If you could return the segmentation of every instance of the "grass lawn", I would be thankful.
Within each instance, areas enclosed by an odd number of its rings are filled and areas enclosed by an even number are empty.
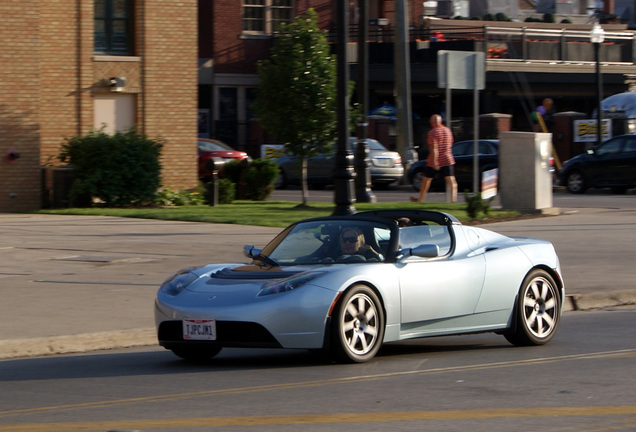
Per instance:
[[[295,201],[236,201],[231,204],[219,205],[214,207],[205,205],[162,208],[76,208],[40,210],[36,213],[47,214],[86,215],[95,215],[134,218],[172,220],[213,223],[223,223],[277,227],[285,227],[296,221],[307,218],[327,216],[333,213],[335,204],[331,203],[317,202],[310,202],[306,208],[299,207],[299,203]],[[398,202],[394,203],[355,203],[355,208],[358,212],[370,210],[391,209],[414,209],[446,212],[453,215],[464,223],[469,221],[466,211],[466,204],[424,203]],[[518,215],[518,212],[491,210],[488,220],[506,219]]]

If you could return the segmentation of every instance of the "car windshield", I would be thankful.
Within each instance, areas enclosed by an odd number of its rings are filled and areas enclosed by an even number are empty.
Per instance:
[[[390,238],[390,227],[379,222],[371,222],[359,220],[334,220],[309,221],[298,223],[284,232],[264,249],[262,253],[280,265],[348,263],[381,262],[386,255]]]
[[[381,143],[376,140],[372,139],[366,139],[367,147],[368,145],[369,150],[373,150],[386,151],[387,149]],[[354,150],[357,146],[358,139],[356,138],[350,138],[351,145]]]
[[[214,140],[212,141],[198,141],[198,146],[200,150],[205,151],[232,151],[233,149],[228,145],[220,141]]]

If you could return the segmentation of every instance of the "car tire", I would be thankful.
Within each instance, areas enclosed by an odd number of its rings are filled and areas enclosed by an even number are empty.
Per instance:
[[[186,347],[172,348],[171,351],[177,356],[185,360],[192,362],[205,362],[210,360],[220,353],[222,349],[221,347],[202,347]]]
[[[355,285],[345,292],[335,309],[332,319],[331,351],[335,360],[348,363],[360,363],[368,361],[376,355],[382,344],[385,330],[385,318],[381,302],[375,292],[366,285]]]
[[[418,170],[413,173],[412,180],[412,186],[414,190],[419,191],[424,177],[424,170]]]
[[[568,173],[566,177],[566,187],[569,192],[575,194],[580,194],[584,193],[587,188],[585,178],[582,172],[578,171],[579,170],[575,170]]]
[[[535,269],[525,277],[516,300],[515,311],[515,323],[511,332],[504,335],[509,342],[518,346],[533,346],[547,344],[554,335],[560,321],[561,302],[559,290],[551,275],[544,270]]]

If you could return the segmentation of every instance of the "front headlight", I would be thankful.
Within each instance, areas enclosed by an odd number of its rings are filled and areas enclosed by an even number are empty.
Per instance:
[[[316,278],[322,275],[325,272],[313,272],[292,277],[283,281],[272,284],[269,284],[264,287],[258,295],[259,296],[264,296],[274,294],[282,293],[294,290]]]
[[[181,292],[191,283],[199,277],[190,271],[192,269],[185,269],[177,272],[172,275],[165,281],[163,283],[160,288],[161,291],[169,295],[175,296]]]

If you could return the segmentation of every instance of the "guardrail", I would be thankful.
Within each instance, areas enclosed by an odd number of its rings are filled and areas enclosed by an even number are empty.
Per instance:
[[[550,30],[525,28],[484,27],[484,36],[487,59],[500,60],[527,60],[570,62],[595,62],[593,45],[590,41],[590,36],[589,32],[578,30]],[[619,63],[634,64],[636,60],[636,34],[628,32],[605,32],[605,39],[599,51],[601,61],[605,63]]]
[[[526,27],[507,27],[481,26],[451,28],[447,27],[419,29],[410,29],[409,36],[412,62],[433,62],[438,50],[484,51],[489,61],[519,61],[564,62],[578,63],[595,61],[593,45],[590,41],[590,31],[563,29],[541,29]],[[600,61],[605,63],[636,64],[636,32],[613,32],[605,31],[605,38],[600,50]],[[368,42],[370,63],[379,63],[392,62],[392,47],[395,37],[393,28],[384,27],[377,31],[371,30]],[[357,26],[350,26],[348,57],[350,62],[356,62]],[[335,43],[335,35],[329,32],[328,41]]]

